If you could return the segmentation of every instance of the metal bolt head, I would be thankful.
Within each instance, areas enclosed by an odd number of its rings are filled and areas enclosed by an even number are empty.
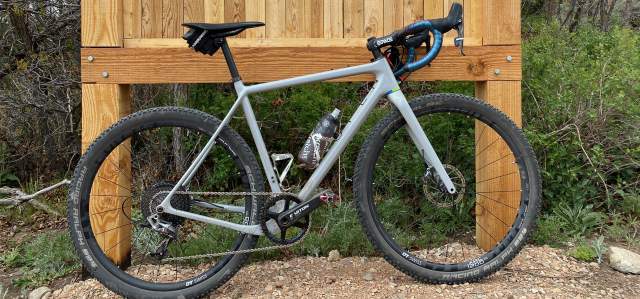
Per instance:
[[[500,75],[501,74],[501,70],[499,69],[495,69],[494,73],[496,74],[494,75]]]
[[[89,63],[90,61],[90,63],[94,61],[95,59],[95,57],[93,56],[88,56],[87,59]]]
[[[508,62],[512,62],[513,61],[513,57],[510,55],[506,57],[506,61]]]
[[[101,74],[103,78],[107,78],[109,77],[109,73],[107,71],[103,71]]]

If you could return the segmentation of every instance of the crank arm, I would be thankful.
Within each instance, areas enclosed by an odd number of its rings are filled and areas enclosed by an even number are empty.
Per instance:
[[[324,191],[315,195],[310,199],[299,204],[293,207],[286,211],[279,213],[277,220],[279,225],[283,227],[289,227],[296,223],[299,220],[305,217],[317,208],[325,201],[322,200],[328,196],[328,191]]]

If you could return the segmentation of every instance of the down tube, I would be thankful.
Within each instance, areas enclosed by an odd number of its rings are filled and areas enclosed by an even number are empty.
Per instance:
[[[339,137],[323,159],[318,167],[313,173],[297,196],[304,201],[310,199],[312,193],[319,185],[345,148],[352,139],[361,126],[366,120],[368,116],[382,97],[384,92],[379,79],[373,88],[361,103],[360,106],[353,115]]]

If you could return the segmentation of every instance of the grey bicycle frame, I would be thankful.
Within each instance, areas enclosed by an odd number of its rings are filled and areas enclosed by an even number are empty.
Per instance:
[[[413,142],[417,147],[429,169],[434,169],[449,193],[455,193],[456,189],[402,92],[386,59],[379,59],[371,63],[308,75],[254,85],[246,86],[240,81],[236,81],[234,85],[237,95],[236,100],[212,136],[177,183],[157,208],[158,211],[235,230],[241,232],[256,235],[264,235],[259,224],[252,225],[240,224],[185,211],[176,209],[171,206],[170,200],[180,187],[187,187],[190,181],[216,142],[216,139],[241,105],[272,193],[281,193],[280,186],[250,103],[248,95],[303,84],[329,80],[363,74],[374,74],[376,79],[373,89],[369,92],[344,128],[341,134],[329,150],[309,179],[297,195],[303,201],[311,199],[313,193],[330,170],[340,155],[380,100],[385,96],[397,108],[407,124],[407,130]],[[244,212],[244,208],[217,204],[212,204],[217,208],[230,212]]]

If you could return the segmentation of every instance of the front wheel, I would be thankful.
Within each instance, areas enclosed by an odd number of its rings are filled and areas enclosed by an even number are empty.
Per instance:
[[[410,102],[412,109],[457,189],[457,194],[449,194],[434,171],[426,165],[406,129],[406,122],[396,109],[376,125],[363,145],[356,163],[354,193],[360,220],[369,239],[386,260],[403,272],[419,280],[435,283],[459,283],[478,280],[492,274],[511,260],[521,249],[533,229],[541,202],[541,185],[539,171],[535,155],[520,129],[500,111],[476,99],[455,94],[432,94]]]

